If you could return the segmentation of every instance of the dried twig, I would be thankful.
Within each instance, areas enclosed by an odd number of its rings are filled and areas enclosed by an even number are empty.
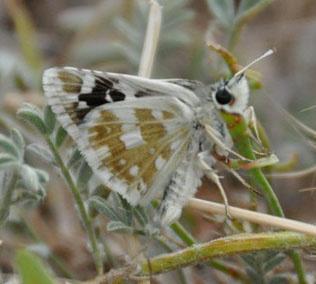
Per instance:
[[[235,207],[229,205],[229,212],[232,217],[240,219],[262,225],[266,225],[307,234],[314,236],[316,236],[316,226],[302,222],[285,218],[278,217],[266,214],[248,210]],[[204,213],[211,214],[216,214],[225,215],[225,206],[221,204],[209,201],[201,200],[202,199],[191,198],[188,203],[187,207]]]

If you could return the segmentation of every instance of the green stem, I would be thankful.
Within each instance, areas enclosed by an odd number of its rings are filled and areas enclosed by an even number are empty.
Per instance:
[[[248,126],[246,122],[243,117],[235,114],[222,113],[222,115],[227,124],[232,138],[235,146],[240,154],[246,158],[253,160],[257,159],[252,149],[252,147],[248,133]],[[251,183],[255,185],[260,188],[264,195],[270,210],[275,216],[284,217],[283,211],[279,201],[271,186],[259,167],[253,169],[249,170],[249,174],[251,181]],[[306,278],[301,259],[298,253],[292,250],[290,253],[300,284],[306,284]]]
[[[169,245],[168,241],[166,241],[161,237],[155,237],[156,240],[166,252],[171,253],[173,250],[171,246]],[[177,272],[179,279],[180,283],[185,284],[187,283],[187,281],[185,277],[185,275],[182,269],[178,269]]]
[[[115,267],[116,265],[115,259],[114,259],[110,248],[107,243],[108,242],[103,241],[104,252],[107,257],[107,259],[111,267]]]
[[[222,272],[228,275],[234,279],[237,280],[241,281],[242,283],[246,283],[250,282],[247,279],[246,275],[239,270],[237,268],[220,261],[216,260],[210,260],[208,263],[212,268]],[[190,246],[192,246],[196,244],[197,243],[193,236],[178,222],[175,223],[173,223],[170,227],[178,237],[185,243]]]
[[[183,242],[189,246],[191,246],[195,244],[196,242],[194,238],[179,222],[176,222],[169,226],[171,227],[171,228],[174,232]]]
[[[135,275],[136,270],[140,277],[146,276],[149,277],[156,274],[164,273],[188,266],[210,261],[214,257],[224,257],[231,255],[256,252],[268,250],[286,251],[296,248],[302,248],[311,247],[316,245],[316,238],[312,236],[308,236],[303,234],[283,231],[285,232],[269,233],[247,234],[234,235],[227,237],[218,239],[202,244],[191,246],[179,251],[161,255],[142,261],[139,266],[131,265],[119,269],[113,270],[106,274],[98,277],[92,281],[82,282],[86,284],[105,283],[123,283],[124,279],[128,279],[129,275]]]
[[[140,274],[143,276],[148,275],[163,273],[182,267],[208,261],[212,258],[244,253],[256,252],[266,250],[286,250],[303,247],[316,246],[316,238],[302,234],[291,232],[279,232],[277,233],[242,234],[219,239],[206,243],[189,247],[174,253],[160,255],[144,261],[141,265],[141,270]]]
[[[48,145],[66,181],[71,191],[77,205],[78,210],[82,221],[87,232],[90,243],[91,244],[92,252],[96,266],[97,271],[100,276],[103,272],[103,267],[102,258],[97,246],[97,241],[95,232],[93,228],[91,219],[86,209],[82,198],[79,190],[76,186],[70,173],[64,163],[58,151],[48,135],[46,135],[45,138]]]

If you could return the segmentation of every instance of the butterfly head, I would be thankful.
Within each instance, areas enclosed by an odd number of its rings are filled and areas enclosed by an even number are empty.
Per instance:
[[[229,113],[237,113],[241,114],[248,106],[249,94],[249,89],[247,80],[243,73],[233,77],[229,80],[222,81],[217,84],[211,88],[211,99],[217,108],[222,111]]]
[[[211,87],[211,99],[217,108],[227,113],[231,113],[242,114],[248,106],[249,94],[249,88],[245,73],[251,66],[274,53],[274,51],[270,49],[262,55],[254,60],[236,73],[234,75],[231,79],[222,81],[215,85]]]

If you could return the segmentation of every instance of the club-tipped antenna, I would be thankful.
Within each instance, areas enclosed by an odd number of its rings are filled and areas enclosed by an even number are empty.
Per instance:
[[[236,77],[243,73],[252,66],[263,59],[271,55],[276,51],[272,49],[270,49],[267,51],[259,57],[254,60],[250,63],[244,67],[236,73],[235,73],[233,77]]]

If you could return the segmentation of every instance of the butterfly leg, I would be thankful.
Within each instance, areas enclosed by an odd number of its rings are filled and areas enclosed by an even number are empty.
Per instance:
[[[209,152],[202,152],[198,154],[199,162],[199,163],[203,171],[207,177],[215,183],[219,190],[223,199],[223,200],[225,207],[225,213],[226,217],[231,218],[230,214],[229,213],[229,205],[227,196],[223,187],[220,181],[220,177],[219,177],[214,169],[211,165],[213,164],[212,158],[210,157]]]
[[[225,168],[232,174],[248,189],[253,192],[260,195],[260,193],[255,190],[248,182],[246,182],[244,178],[240,176],[236,170],[240,169],[249,170],[255,168],[259,168],[269,166],[274,164],[278,162],[279,161],[276,155],[272,154],[268,157],[260,158],[262,159],[252,160],[234,159],[230,158],[226,155],[221,153],[218,151],[218,147],[215,145],[212,152],[212,157],[219,162],[224,165]]]
[[[255,111],[253,107],[254,106],[249,106],[245,111],[245,112],[244,116],[248,124],[249,128],[253,130],[255,137],[256,140],[261,144],[262,144],[260,138],[259,132],[258,129],[258,125],[256,116]]]
[[[255,160],[251,160],[244,157],[233,150],[219,139],[219,135],[215,129],[208,125],[204,125],[207,134],[214,143],[215,144],[214,149],[212,153],[218,161],[222,162],[232,169],[246,169],[246,170],[254,168],[260,168],[272,165],[278,163],[278,159],[276,155],[272,154],[267,157],[262,158]],[[230,153],[239,159],[231,159],[227,157],[229,152]],[[223,154],[226,150],[227,154],[225,153]]]
[[[219,153],[218,152],[215,147],[212,153],[212,154],[216,160],[222,163],[232,170],[236,170],[241,169],[248,170],[256,168],[261,168],[273,165],[279,162],[279,160],[276,155],[272,154],[270,156],[261,158],[254,160],[233,159]]]
[[[249,161],[249,160],[244,157],[231,149],[231,148],[221,141],[220,136],[217,131],[217,130],[212,127],[209,125],[204,125],[205,129],[207,134],[214,143],[217,152],[226,151],[229,153],[230,153],[242,160]],[[226,154],[225,156],[227,156]]]
[[[250,184],[235,170],[230,168],[226,167],[231,174],[244,186],[247,188],[252,190],[252,188]]]

